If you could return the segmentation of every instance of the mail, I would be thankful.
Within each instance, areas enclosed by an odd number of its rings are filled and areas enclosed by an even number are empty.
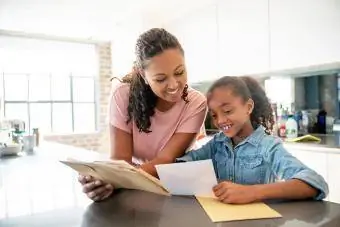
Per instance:
[[[165,188],[173,195],[185,195],[207,197],[215,197],[212,190],[215,185],[217,185],[217,179],[214,170],[213,164],[211,159],[207,160],[197,161],[190,162],[156,165],[156,167],[160,180]]]
[[[126,162],[121,160],[99,161],[84,161],[68,159],[59,161],[75,170],[81,174],[85,175],[89,175],[95,178],[111,184],[116,188],[120,188],[141,190],[163,195],[170,195],[168,191],[163,187],[160,181],[156,178],[150,175],[144,171],[133,166]]]

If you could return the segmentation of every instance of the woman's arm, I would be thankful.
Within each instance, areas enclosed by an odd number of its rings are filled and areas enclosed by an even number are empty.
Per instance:
[[[132,136],[131,134],[114,126],[110,125],[110,141],[111,147],[110,158],[113,159],[120,160],[124,160],[129,163],[132,164],[133,149]]]
[[[201,128],[204,123],[205,118],[207,110],[207,105],[205,97],[201,94],[195,91],[189,93],[189,101],[188,105],[183,114],[183,117],[173,136],[170,139],[165,146],[163,150],[160,151],[154,159],[147,163],[141,166],[141,168],[150,174],[157,177],[157,172],[154,165],[160,164],[173,163],[175,159],[180,157],[184,155],[186,151],[195,139]]]
[[[127,161],[128,163],[132,163],[133,146],[132,127],[132,122],[127,123],[128,117],[128,111],[127,111],[129,100],[129,85],[119,83],[114,85],[112,91],[109,106],[109,122],[110,138],[110,159],[118,159]]]
[[[162,151],[160,151],[156,157],[152,160],[149,162],[142,165],[141,166],[142,169],[148,173],[158,178],[155,166],[155,165],[159,164],[163,164],[170,163],[174,162],[176,158],[180,157],[184,155],[185,151],[190,145],[195,138],[196,137],[196,133],[175,133],[171,138]]]

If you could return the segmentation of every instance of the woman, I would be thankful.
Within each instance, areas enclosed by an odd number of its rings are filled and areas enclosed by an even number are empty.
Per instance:
[[[154,165],[174,162],[176,158],[181,157],[192,143],[204,122],[207,107],[205,96],[187,86],[187,75],[184,57],[184,52],[176,37],[163,29],[154,28],[144,33],[138,38],[135,50],[136,60],[132,73],[123,78],[122,83],[115,84],[110,104],[110,124],[111,158],[123,160],[135,165],[154,176],[158,176]],[[113,191],[113,186],[87,176],[80,176],[79,180],[83,186],[83,190],[89,198],[95,201],[100,201],[110,196]]]

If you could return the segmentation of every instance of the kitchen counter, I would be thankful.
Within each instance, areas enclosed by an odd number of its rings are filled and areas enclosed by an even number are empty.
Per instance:
[[[305,150],[317,152],[330,153],[335,153],[340,154],[340,147],[336,143],[335,137],[334,135],[316,134],[311,134],[321,139],[321,141],[319,142],[284,142],[284,146],[288,149],[292,149]]]
[[[120,190],[115,192],[114,196],[102,202],[94,203],[87,199],[81,191],[80,185],[77,181],[77,174],[71,169],[58,162],[58,159],[73,155],[81,157],[94,157],[98,155],[93,152],[63,145],[49,143],[44,145],[34,153],[15,157],[0,158],[0,227],[20,226],[31,227],[64,227],[68,226],[95,227],[117,226],[122,227],[134,226],[161,227],[167,227],[171,226],[182,227],[194,226],[201,227],[218,226],[222,227],[235,226],[268,226],[277,227],[281,226],[304,227],[318,226],[329,227],[340,227],[340,204],[328,202],[305,201],[293,202],[269,202],[268,205],[280,213],[283,218],[216,223],[212,222],[194,198],[177,196],[168,197],[134,190]]]
[[[336,143],[335,136],[333,135],[321,134],[311,134],[321,139],[321,141],[319,142],[285,142],[283,138],[282,140],[283,140],[284,147],[289,150],[293,149],[296,150],[307,150],[309,151],[316,152],[331,153],[340,154],[340,147]],[[209,130],[208,132],[208,136],[198,143],[200,144],[200,145],[205,143],[212,138],[213,134],[219,131]]]

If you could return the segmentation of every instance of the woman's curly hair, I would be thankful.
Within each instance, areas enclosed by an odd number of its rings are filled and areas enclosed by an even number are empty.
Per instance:
[[[256,128],[260,125],[264,126],[266,134],[272,134],[273,126],[275,123],[272,108],[268,98],[264,90],[260,85],[254,78],[246,76],[238,77],[229,76],[225,76],[213,83],[208,92],[209,95],[214,89],[225,86],[230,86],[234,94],[242,97],[246,102],[250,97],[254,102],[254,107],[250,117],[251,122],[253,127]]]
[[[184,54],[182,47],[176,37],[164,29],[162,28],[153,28],[140,35],[135,46],[135,50],[136,60],[135,60],[132,72],[122,78],[122,83],[130,83],[130,88],[128,110],[128,117],[127,124],[133,120],[140,132],[150,133],[151,122],[150,118],[154,115],[158,97],[154,93],[146,82],[140,72],[147,67],[147,61],[151,58],[162,53],[164,51],[170,49],[179,49]],[[184,101],[188,102],[187,98],[188,92],[188,86],[185,86],[182,97]]]

